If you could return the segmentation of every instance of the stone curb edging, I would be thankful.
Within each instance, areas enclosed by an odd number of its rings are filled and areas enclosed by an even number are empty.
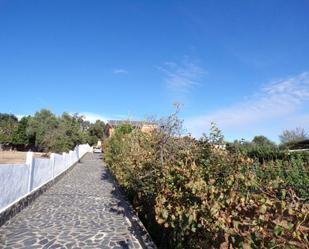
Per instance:
[[[134,230],[137,231],[136,237],[144,249],[157,249],[157,246],[156,246],[147,230],[139,218],[135,213],[132,206],[127,197],[127,196],[111,172],[106,165],[104,161],[103,162],[103,167],[105,167],[107,171],[110,175],[115,187],[115,191],[122,197],[121,205],[125,207],[124,210],[126,216],[129,220]]]
[[[13,217],[18,213],[28,206],[37,198],[60,180],[68,173],[73,169],[76,164],[80,163],[80,161],[83,157],[89,153],[88,151],[87,153],[80,158],[80,159],[66,170],[60,174],[55,178],[45,184],[38,189],[23,198],[1,213],[0,214],[0,227],[10,220]]]

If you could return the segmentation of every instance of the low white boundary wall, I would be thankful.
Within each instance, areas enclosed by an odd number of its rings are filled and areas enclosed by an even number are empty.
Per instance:
[[[92,152],[92,148],[87,144],[77,146],[73,151],[61,155],[52,153],[49,159],[35,158],[33,156],[33,152],[28,152],[27,155],[26,164],[0,164],[0,213],[1,213],[28,195],[35,191],[61,174],[72,166],[88,152]]]

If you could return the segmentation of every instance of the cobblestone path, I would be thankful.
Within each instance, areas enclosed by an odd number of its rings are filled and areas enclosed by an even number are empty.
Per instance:
[[[0,228],[0,248],[93,248],[143,248],[138,232],[136,232],[127,216],[127,212],[126,202],[116,189],[113,180],[104,167],[98,155],[87,154],[80,163],[74,166],[72,170],[32,203],[11,219]]]

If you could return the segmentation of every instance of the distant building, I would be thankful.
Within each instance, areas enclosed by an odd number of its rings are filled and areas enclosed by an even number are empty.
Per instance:
[[[133,127],[139,129],[141,129],[142,132],[150,132],[154,130],[158,127],[156,123],[152,122],[135,121],[125,120],[109,120],[106,125],[105,128],[104,132],[106,136],[106,137],[110,137],[113,133],[116,127],[123,124],[129,124]]]
[[[309,139],[306,139],[301,141],[295,142],[291,142],[293,143],[288,144],[288,147],[290,152],[305,151],[309,151]]]

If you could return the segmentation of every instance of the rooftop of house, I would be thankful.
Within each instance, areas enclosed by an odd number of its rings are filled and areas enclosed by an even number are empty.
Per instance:
[[[304,140],[292,143],[291,142],[289,148],[292,149],[309,149],[309,139],[306,139]]]

